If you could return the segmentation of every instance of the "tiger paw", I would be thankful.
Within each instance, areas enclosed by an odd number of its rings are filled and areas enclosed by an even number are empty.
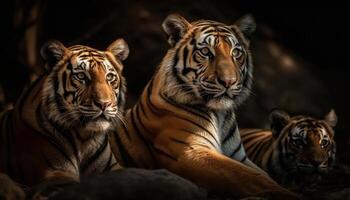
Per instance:
[[[46,181],[40,184],[33,188],[29,195],[30,199],[37,200],[45,200],[49,199],[53,197],[60,192],[64,190],[65,187],[75,184],[77,184],[77,182],[64,180],[54,180],[52,181]]]
[[[13,181],[6,175],[4,174],[0,174],[0,199],[3,200],[24,200],[25,198],[25,194],[23,190]]]

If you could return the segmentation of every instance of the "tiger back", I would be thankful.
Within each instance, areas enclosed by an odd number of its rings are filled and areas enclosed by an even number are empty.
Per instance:
[[[324,174],[330,170],[333,165],[335,160],[336,144],[334,138],[334,134],[333,127],[336,125],[337,117],[333,110],[328,113],[323,120],[317,119],[307,116],[300,116],[290,117],[286,112],[279,110],[273,110],[270,115],[271,130],[251,129],[244,129],[240,130],[242,141],[249,157],[259,166],[277,181],[284,185],[294,189],[301,189],[317,182]]]
[[[98,173],[115,168],[117,164],[108,142],[107,131],[116,125],[123,110],[125,91],[125,81],[121,73],[123,68],[122,62],[128,55],[128,47],[123,39],[118,39],[109,46],[106,51],[101,51],[85,46],[77,45],[66,48],[61,42],[55,41],[46,43],[41,49],[41,53],[46,62],[47,73],[30,86],[21,96],[12,110],[4,111],[0,116],[0,172],[6,174],[15,181],[23,185],[32,186],[44,180],[63,178],[78,180],[82,176]]]

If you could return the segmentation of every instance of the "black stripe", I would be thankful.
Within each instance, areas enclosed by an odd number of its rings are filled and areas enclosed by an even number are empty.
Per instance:
[[[203,30],[203,34],[211,34],[216,32],[216,30],[214,29],[209,29],[204,31]]]
[[[102,145],[95,151],[93,155],[89,158],[88,159],[80,168],[81,168],[81,172],[85,172],[86,169],[96,162],[96,160],[100,158],[103,154],[107,148],[108,146],[108,137],[105,137]]]
[[[213,134],[207,129],[201,125],[194,121],[190,119],[185,118],[180,116],[176,116],[176,117],[185,121],[188,121],[200,128],[209,134],[214,140],[219,147],[220,145],[219,141],[217,141]],[[165,99],[161,96],[163,95],[159,95],[166,101],[167,101],[166,97]],[[200,117],[199,115],[196,116]],[[176,106],[175,103],[174,106]],[[215,126],[214,127],[215,129]]]
[[[117,165],[117,162],[116,162],[112,164],[113,157],[114,157],[112,152],[111,151],[107,162],[105,166],[105,167],[102,172],[110,171],[113,166]]]
[[[63,146],[61,146],[56,140],[55,142],[55,138],[49,136],[40,132],[39,133],[38,135],[40,136],[55,148],[57,151],[58,152],[62,155],[64,159],[70,162],[74,167],[76,170],[76,166],[75,164],[71,158],[69,156],[64,150]]]
[[[263,151],[267,144],[268,146],[269,142],[265,140],[266,141],[260,141],[260,144],[257,150],[256,151],[255,155],[254,156],[254,160],[256,160],[260,157],[263,157],[265,155],[266,151]]]
[[[141,119],[144,117],[142,115],[141,117],[139,110],[140,110],[140,106],[139,105],[141,104],[137,104],[131,111],[134,113],[136,109],[136,118],[143,130],[148,131],[146,132],[150,132],[144,125]]]
[[[186,146],[190,146],[190,144],[184,141],[171,137],[170,136],[170,140],[176,143],[182,144]]]
[[[71,95],[72,95],[74,99],[72,100],[75,101],[76,101],[76,97],[74,97],[74,94],[77,92],[73,92],[69,91],[68,85],[66,84],[67,82],[67,75],[66,71],[64,71],[62,77],[62,83],[64,87],[65,91],[64,89],[64,93],[63,96],[66,100],[68,96]],[[72,80],[72,87],[76,88],[77,87]]]
[[[111,171],[114,166],[118,165],[118,162],[114,162],[114,163],[109,165],[109,167],[106,167],[103,172],[106,172]]]
[[[195,125],[203,130],[208,133],[208,136],[209,134],[216,143],[218,147],[219,145],[220,147],[220,144],[212,133],[204,127],[196,122],[186,118],[184,118],[180,116],[176,116],[176,117],[185,121],[189,121],[191,123]]]
[[[189,73],[191,72],[195,72],[193,73],[197,74],[198,69],[194,69],[190,67],[184,67],[182,71],[182,75],[185,76]]]
[[[125,94],[123,90],[125,89],[121,89],[125,86],[120,85],[118,89],[118,93],[114,94],[117,96],[117,103],[119,110],[124,110],[125,98]]]
[[[188,50],[187,46],[184,46],[183,51],[183,68],[186,68],[187,64]]]
[[[281,141],[278,143],[279,157],[280,162],[282,169],[286,169],[287,167],[285,162],[284,161],[284,157],[285,155],[283,153],[283,148],[285,151],[285,148],[287,144],[286,145],[287,141],[286,139],[282,141]]]
[[[139,138],[140,138],[147,148],[152,158],[153,162],[153,163],[157,163],[156,160],[156,159],[151,150],[150,143],[144,137],[137,125],[134,118],[138,121],[138,124],[140,124],[144,130],[148,131],[149,132],[145,127],[143,123],[142,122],[139,117],[139,113],[136,105],[131,111],[133,115],[131,115],[131,119],[133,126],[134,127]],[[135,110],[136,108],[136,114],[135,112],[134,108]]]
[[[179,129],[182,131],[186,132],[190,134],[196,135],[196,136],[200,137],[212,145],[213,148],[216,148],[214,144],[215,143],[211,143],[213,142],[211,141],[207,138],[199,134],[195,133],[194,132],[183,129]]]
[[[67,69],[71,71],[72,73],[73,68],[72,63],[69,61],[67,64]]]
[[[234,150],[230,155],[229,157],[232,158],[242,147],[242,143],[240,143]]]
[[[267,168],[268,175],[269,174],[273,177],[275,177],[276,173],[275,175],[272,164],[272,157],[274,150],[272,150],[268,158],[266,169]],[[273,148],[272,146],[269,148]]]
[[[182,144],[189,147],[190,149],[194,149],[190,144],[184,141],[174,138],[170,137],[170,141],[171,140],[176,143]],[[206,149],[210,149],[207,145],[199,144],[195,144],[196,146],[200,146],[206,148]]]
[[[42,152],[42,154],[41,154],[43,158],[43,159],[46,163],[48,167],[54,170],[58,170],[60,169],[56,167],[58,166],[55,166],[47,156],[46,154]]]
[[[118,152],[119,152],[124,166],[127,167],[136,167],[137,165],[136,163],[128,152],[125,148],[118,134],[119,133],[113,132],[114,140],[116,143],[118,148]]]
[[[259,150],[261,147],[263,143],[260,142],[260,140],[256,142],[255,142],[253,146],[250,150],[251,154],[249,155],[250,157],[250,159],[255,160],[256,156],[260,153]]]
[[[211,45],[206,42],[206,41],[208,37],[214,36],[214,39],[218,37],[216,36],[210,34],[206,35],[203,39],[203,42],[201,42],[207,45]],[[214,32],[216,32],[215,30]]]
[[[200,118],[202,118],[208,121],[214,128],[217,133],[217,128],[209,117],[210,116],[207,116],[203,115],[208,113],[201,114],[200,111],[201,110],[194,110],[184,105],[180,104],[178,104],[172,100],[167,98],[162,94],[159,94],[159,95],[163,100],[172,105],[175,107],[182,109]]]
[[[73,160],[70,157],[64,150],[66,150],[59,141],[56,140],[58,139],[51,135],[51,131],[47,130],[47,128],[43,125],[44,119],[43,120],[43,115],[37,115],[38,118],[39,116],[41,120],[38,120],[37,122],[40,128],[44,130],[44,133],[34,130],[32,130],[39,133],[38,136],[40,136],[46,141],[54,147],[63,157],[65,159],[71,163],[74,167],[76,169],[77,169],[75,164]],[[38,110],[37,113],[39,112]],[[31,126],[30,128],[32,128]]]
[[[178,76],[178,74],[176,66],[179,61],[179,49],[177,49],[174,56],[173,61],[172,67],[171,65],[173,75],[176,79],[178,83],[182,84],[186,83]]]
[[[246,154],[240,161],[240,162],[244,162],[247,158]]]
[[[68,131],[64,131],[60,132],[61,134],[66,140],[69,144],[74,153],[74,154],[76,157],[77,158],[79,157],[79,153],[78,146],[75,142],[75,139],[73,134]],[[78,135],[80,134],[75,134]]]
[[[55,105],[56,109],[62,114],[67,112],[67,110],[63,101],[62,97],[55,92],[58,90],[59,86],[58,76],[56,75],[52,78],[53,86],[52,91],[53,89],[55,94],[54,99],[48,98],[47,97],[47,101],[44,103],[48,104],[45,106],[49,107],[51,105],[52,107],[52,104]]]
[[[202,63],[196,58],[198,57],[194,56],[192,57],[194,62],[198,63]],[[201,55],[200,55],[203,59],[205,57]]]
[[[144,109],[143,103],[142,102],[144,101],[140,100],[138,105],[139,105],[144,117],[147,119],[148,119],[147,115]]]
[[[248,72],[248,70],[243,70],[246,72],[242,74],[243,76],[242,84],[244,88],[248,88],[248,84],[249,82],[247,81],[251,80],[251,78]],[[245,62],[247,63],[246,66],[249,65],[248,56],[247,57],[247,58]]]
[[[117,124],[120,124],[118,125],[122,125],[121,126],[123,130],[123,131],[126,135],[129,140],[131,139],[131,137],[128,131],[128,129],[125,123],[121,122]],[[119,133],[115,132],[115,136],[116,135]]]
[[[176,158],[169,154],[160,149],[157,148],[153,146],[153,147],[157,153],[158,153],[172,160],[177,161],[177,158]]]
[[[159,117],[160,115],[160,114],[157,110],[157,109],[153,104],[151,100],[152,91],[153,83],[154,80],[152,79],[147,87],[147,97],[146,101],[147,105],[152,113]]]
[[[194,46],[195,44],[196,46],[196,40],[197,39],[193,38],[192,39],[190,42],[190,44]]]
[[[222,34],[226,34],[225,33],[229,35],[227,36],[231,36],[233,33],[232,31],[226,28],[221,26],[217,26],[216,29],[218,31]]]
[[[221,143],[223,145],[225,145],[228,140],[233,137],[236,132],[236,127],[237,129],[236,123],[234,123],[233,126],[231,126],[229,130],[226,134]]]
[[[261,131],[255,131],[251,133],[250,133],[247,135],[240,135],[243,136],[242,139],[243,140],[245,144],[249,144],[250,142],[251,141],[256,138],[259,137],[254,133],[258,133]],[[255,141],[254,144],[256,143]]]
[[[37,122],[41,128],[48,131],[46,127],[42,124],[42,122],[47,121],[49,122],[51,126],[61,134],[66,140],[69,144],[74,153],[77,159],[79,155],[78,151],[77,144],[74,143],[75,140],[73,134],[67,130],[63,127],[54,122],[52,119],[46,117],[46,115],[42,113],[40,107],[37,107],[36,112],[36,118],[41,120],[37,120]],[[77,135],[79,135],[78,133]]]

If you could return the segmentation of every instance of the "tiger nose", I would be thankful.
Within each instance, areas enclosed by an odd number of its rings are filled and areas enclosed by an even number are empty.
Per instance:
[[[218,83],[222,85],[226,88],[228,88],[237,82],[237,78],[235,77],[218,77],[217,79]]]
[[[100,109],[104,111],[104,109],[105,111],[107,107],[108,108],[111,104],[112,106],[112,101],[105,101],[97,100],[97,101],[95,100],[94,102],[96,106],[100,108]]]
[[[320,159],[314,158],[316,159],[311,159],[309,162],[310,164],[316,168],[322,164],[322,159]]]

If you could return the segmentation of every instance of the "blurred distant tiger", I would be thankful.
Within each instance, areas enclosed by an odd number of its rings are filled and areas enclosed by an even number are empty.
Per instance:
[[[240,139],[234,111],[237,106],[246,99],[249,93],[252,80],[252,58],[249,52],[249,37],[255,29],[255,21],[250,15],[244,17],[233,25],[227,25],[219,22],[207,20],[200,20],[191,23],[179,15],[169,15],[163,23],[163,28],[168,36],[168,40],[171,46],[154,75],[145,88],[137,104],[126,112],[124,127],[113,134],[112,147],[120,162],[126,166],[134,166],[148,168],[164,168],[193,181],[212,192],[235,197],[259,196],[288,199],[295,199],[295,195],[280,186],[248,159]]]
[[[46,62],[47,74],[41,77],[24,92],[12,110],[4,111],[0,117],[0,172],[6,174],[15,181],[22,185],[33,186],[44,180],[68,179],[76,181],[82,176],[103,172],[118,167],[115,158],[111,151],[108,140],[107,131],[116,125],[124,104],[125,82],[121,74],[123,67],[121,61],[127,58],[129,51],[127,44],[123,39],[118,39],[109,46],[106,51],[101,51],[85,46],[77,45],[66,48],[61,42],[55,41],[46,43],[40,51]]]
[[[275,110],[270,113],[271,130],[247,129],[240,130],[243,143],[249,158],[259,166],[266,171],[276,180],[283,184],[296,189],[309,185],[313,183],[320,178],[320,175],[328,171],[332,166],[335,159],[336,147],[333,129],[337,122],[337,116],[333,109],[321,120],[306,116],[299,116],[291,117],[283,111],[279,110]]]

